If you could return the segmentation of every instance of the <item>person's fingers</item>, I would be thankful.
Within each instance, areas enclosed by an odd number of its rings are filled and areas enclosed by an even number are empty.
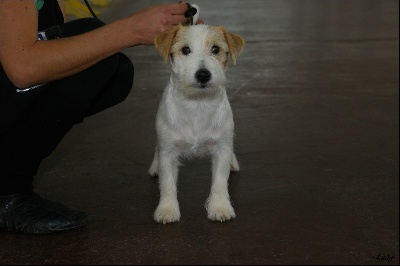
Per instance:
[[[169,24],[175,25],[187,23],[189,20],[183,15],[188,11],[188,7],[184,0],[183,2],[179,3],[167,4],[165,6],[165,12],[171,14],[171,15],[168,20]],[[204,21],[200,20],[195,24],[204,24]]]
[[[186,4],[184,3],[173,3],[175,4],[170,4],[166,5],[166,9],[170,14],[175,15],[184,15],[188,8]]]
[[[175,25],[184,23],[188,20],[187,19],[184,15],[185,13],[188,9],[187,5],[184,3],[176,3],[172,4],[165,4],[163,8],[164,14],[166,14],[167,23]]]

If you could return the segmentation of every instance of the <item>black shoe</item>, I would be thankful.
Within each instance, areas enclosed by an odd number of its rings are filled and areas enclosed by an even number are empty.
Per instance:
[[[73,229],[81,227],[87,224],[88,222],[87,214],[76,209],[57,203],[52,202],[42,198],[33,192],[29,192],[7,196],[0,196],[0,230],[7,230],[27,234],[45,234]]]

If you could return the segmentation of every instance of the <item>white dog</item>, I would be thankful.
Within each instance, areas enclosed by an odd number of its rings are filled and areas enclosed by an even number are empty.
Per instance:
[[[172,66],[172,72],[169,83],[165,89],[156,117],[157,144],[154,159],[149,170],[150,175],[159,176],[160,194],[159,204],[154,214],[154,220],[162,224],[179,221],[180,217],[179,204],[177,198],[177,183],[179,163],[180,158],[207,155],[212,155],[212,184],[211,191],[206,203],[209,220],[226,221],[236,217],[230,201],[228,190],[228,180],[230,171],[239,171],[239,165],[233,151],[233,145],[234,125],[232,111],[225,90],[225,72],[229,58],[234,64],[244,45],[244,41],[241,36],[227,32],[223,27],[219,27],[203,25],[185,26],[179,25],[169,32],[161,35],[156,40],[155,44],[165,61],[169,58]]]

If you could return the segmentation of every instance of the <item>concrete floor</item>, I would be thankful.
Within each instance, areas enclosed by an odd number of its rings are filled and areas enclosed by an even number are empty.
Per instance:
[[[223,25],[233,32],[241,34],[248,42],[236,66],[228,69],[228,93],[234,114],[236,129],[235,148],[242,170],[230,176],[230,191],[237,218],[230,223],[209,222],[203,206],[210,189],[210,162],[206,160],[187,162],[181,168],[179,190],[182,218],[180,223],[161,225],[154,222],[152,216],[158,202],[158,182],[147,174],[153,155],[155,138],[154,119],[162,91],[169,77],[169,66],[164,64],[153,47],[135,47],[125,51],[134,62],[136,69],[134,88],[126,102],[88,119],[70,132],[52,155],[43,163],[35,182],[37,192],[43,196],[78,208],[90,213],[90,224],[85,228],[57,235],[31,236],[0,232],[0,264],[383,264],[399,264],[399,73],[399,2],[395,0],[379,1],[374,0],[284,1],[240,0],[220,1],[203,0],[198,2],[201,8],[201,16],[207,24]],[[115,0],[109,7],[100,9],[100,17],[108,22],[158,1],[129,0]]]

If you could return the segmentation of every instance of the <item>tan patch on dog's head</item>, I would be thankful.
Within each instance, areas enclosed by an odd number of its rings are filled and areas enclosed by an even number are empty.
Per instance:
[[[244,47],[245,43],[244,39],[239,35],[231,33],[230,33],[223,27],[218,27],[218,28],[223,34],[225,38],[226,43],[227,43],[230,56],[231,59],[233,64],[236,64],[236,60],[242,51]]]
[[[167,61],[172,47],[177,37],[178,33],[184,29],[184,26],[180,25],[178,25],[171,30],[158,36],[155,41],[155,46],[157,50],[158,50],[165,61]]]
[[[208,26],[209,30],[210,30],[206,39],[207,46],[214,50],[219,48],[223,51],[215,55],[221,63],[226,67],[227,59],[222,52],[225,52],[229,55],[233,64],[236,64],[236,60],[239,55],[243,49],[245,42],[243,38],[239,35],[228,32],[224,27],[214,26]],[[164,33],[157,37],[155,41],[155,45],[164,60],[167,61],[169,56],[173,57],[172,56],[171,51],[173,46],[179,40],[179,36],[184,34],[184,32],[188,27],[179,25],[174,28],[168,32]]]

